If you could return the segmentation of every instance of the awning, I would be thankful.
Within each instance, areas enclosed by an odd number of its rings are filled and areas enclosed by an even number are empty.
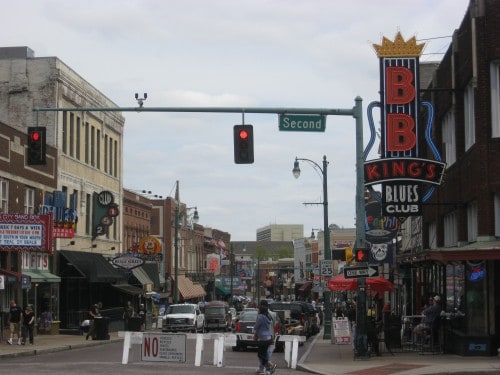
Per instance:
[[[143,291],[142,289],[132,285],[128,284],[112,284],[113,287],[125,293],[133,296],[140,295],[144,292]]]
[[[120,270],[112,266],[111,263],[106,260],[102,254],[86,252],[65,250],[59,250],[60,254],[76,269],[83,275],[88,278],[89,282],[96,283],[109,283],[126,284],[126,279]]]
[[[148,276],[153,283],[154,288],[159,288],[161,285],[158,264],[157,262],[146,262],[139,268],[142,268]]]
[[[151,280],[145,270],[141,267],[137,267],[133,269],[132,268],[132,272],[135,277],[136,277],[140,284],[144,286],[148,284],[154,285],[153,281]]]
[[[312,288],[312,284],[314,284],[310,281],[308,281],[304,283],[298,290],[303,292],[306,291],[307,291]]]
[[[58,276],[47,271],[41,270],[31,270],[29,271],[23,271],[22,274],[30,277],[32,283],[39,283],[43,282],[54,283],[60,283],[62,279]]]
[[[397,262],[401,264],[410,264],[434,261],[443,263],[470,260],[500,260],[500,241],[481,241],[464,246],[460,248],[442,248],[429,250],[413,253],[403,253],[397,256]]]
[[[0,268],[0,274],[2,274],[6,276],[6,283],[15,283],[21,280],[21,273],[4,269]]]
[[[203,297],[207,294],[204,289],[201,285],[193,283],[190,279],[183,275],[178,275],[178,289],[184,300],[195,298]]]
[[[220,285],[217,285],[216,288],[216,293],[217,293],[223,296],[227,296],[231,294],[231,292],[227,289],[224,287]]]

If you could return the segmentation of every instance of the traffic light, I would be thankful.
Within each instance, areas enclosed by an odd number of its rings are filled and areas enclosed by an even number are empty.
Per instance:
[[[250,164],[254,162],[253,132],[253,125],[235,125],[233,129],[234,141],[234,160],[236,164]]]
[[[366,249],[356,249],[355,254],[356,263],[357,262],[367,262],[368,260],[368,254]]]
[[[27,165],[46,165],[46,127],[28,127],[27,142]]]
[[[352,262],[353,258],[353,251],[351,247],[347,247],[346,249],[345,247],[345,261],[349,263]]]

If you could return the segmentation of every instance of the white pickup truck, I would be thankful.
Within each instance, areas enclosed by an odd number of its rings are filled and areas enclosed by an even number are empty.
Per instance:
[[[168,307],[163,318],[162,327],[162,332],[176,332],[178,331],[191,332],[195,333],[204,331],[204,323],[205,319],[204,315],[197,304],[175,304]]]

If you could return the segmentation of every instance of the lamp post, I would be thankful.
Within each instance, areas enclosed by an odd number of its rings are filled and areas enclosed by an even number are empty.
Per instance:
[[[187,215],[188,210],[194,209],[194,212],[192,216],[192,222],[197,224],[199,217],[197,207],[188,207],[182,212],[180,212],[179,201],[180,200],[176,200],[175,214],[174,223],[174,303],[179,303],[178,275],[179,261],[179,238],[178,240],[179,232],[179,222],[183,215]]]
[[[230,302],[230,306],[233,306],[233,281],[234,265],[233,261],[234,255],[233,243],[230,246]]]
[[[294,163],[293,174],[295,178],[299,177],[301,172],[299,165],[299,161],[307,161],[317,168],[322,173],[323,183],[323,207],[324,229],[324,259],[328,261],[332,260],[330,248],[330,233],[328,225],[328,204],[327,181],[327,172],[328,162],[325,155],[323,157],[323,163],[322,167],[312,160],[303,158],[296,158]],[[328,288],[323,292],[325,303],[324,333],[323,339],[330,339],[331,337],[332,316],[331,301],[331,294]]]

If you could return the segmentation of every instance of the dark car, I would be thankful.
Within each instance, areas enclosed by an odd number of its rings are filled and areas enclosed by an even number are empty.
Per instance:
[[[258,313],[258,309],[248,309],[241,312],[236,322],[234,332],[237,338],[236,346],[231,347],[233,351],[245,350],[250,347],[257,347],[257,342],[254,338],[254,328]],[[280,335],[286,335],[285,327],[278,315],[274,312],[270,311],[269,312],[273,321],[273,328],[275,337],[279,338]],[[275,351],[284,352],[284,342],[277,340],[276,343]]]
[[[229,305],[225,302],[221,301],[212,301],[206,303],[203,309],[205,317],[205,332],[221,330],[224,331],[230,331],[232,327],[232,317],[229,309]]]
[[[297,334],[308,338],[313,335],[313,317],[312,313],[307,306],[305,302],[301,301],[294,301],[292,302],[274,302],[269,305],[269,309],[282,315],[288,330],[288,334]]]

